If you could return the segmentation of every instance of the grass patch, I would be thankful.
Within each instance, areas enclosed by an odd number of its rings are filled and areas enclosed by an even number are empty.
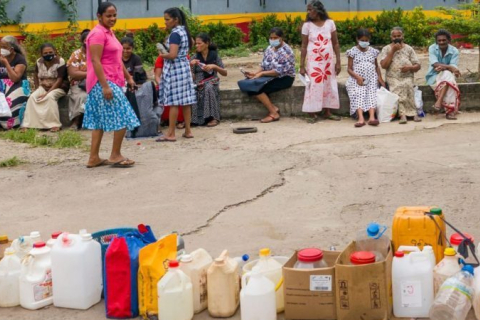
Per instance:
[[[11,158],[1,161],[0,162],[0,168],[2,168],[13,167],[18,166],[25,163],[26,162],[21,160],[15,156]]]
[[[244,45],[242,45],[235,48],[220,50],[219,54],[220,54],[221,57],[248,57],[251,53],[251,51]]]
[[[21,143],[26,143],[36,147],[70,148],[78,148],[82,146],[83,139],[81,135],[77,132],[73,131],[62,131],[58,133],[52,134],[43,134],[34,129],[29,129],[22,133],[20,130],[11,130],[1,133],[0,134],[0,138],[11,141]]]

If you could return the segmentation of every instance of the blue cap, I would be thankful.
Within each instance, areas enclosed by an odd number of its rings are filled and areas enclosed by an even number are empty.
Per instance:
[[[368,236],[373,237],[377,236],[380,231],[380,227],[379,224],[375,223],[370,223],[367,228],[367,232]]]
[[[244,262],[248,261],[249,259],[249,255],[247,254],[245,254],[241,257]]]
[[[469,265],[465,265],[462,269],[462,271],[464,271],[470,273],[472,275],[474,275],[474,270],[473,266]]]

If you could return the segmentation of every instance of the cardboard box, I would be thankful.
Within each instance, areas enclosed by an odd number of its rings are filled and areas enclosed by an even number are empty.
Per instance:
[[[391,272],[392,264],[392,247],[384,261],[366,265],[350,265],[350,255],[355,251],[355,242],[352,242],[340,255],[335,266],[336,282],[336,292],[337,318],[340,320],[386,320],[391,318],[392,314],[392,276]]]
[[[308,270],[301,270],[293,268],[297,260],[297,251],[283,267],[285,303],[285,319],[304,320],[317,320],[336,319],[335,292],[335,263],[341,252],[324,251],[324,260],[329,267],[325,268]]]

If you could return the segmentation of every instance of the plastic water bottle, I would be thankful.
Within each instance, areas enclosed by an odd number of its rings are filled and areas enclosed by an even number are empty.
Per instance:
[[[429,316],[431,320],[465,320],[472,306],[472,300],[474,296],[474,290],[473,286],[474,282],[474,270],[472,266],[468,265],[463,267],[461,271],[448,279],[443,283],[431,308]]]
[[[250,258],[248,254],[244,254],[244,255],[238,257],[234,257],[233,260],[234,260],[238,263],[239,275],[242,276],[243,272],[243,267],[246,265]]]
[[[357,251],[368,251],[374,253],[376,257],[376,262],[383,261],[387,255],[390,245],[391,241],[385,234],[387,227],[380,225],[377,223],[370,223],[365,230],[364,228],[358,232],[356,241]]]

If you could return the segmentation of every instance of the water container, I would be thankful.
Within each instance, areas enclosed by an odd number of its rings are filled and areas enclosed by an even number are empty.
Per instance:
[[[311,269],[324,268],[328,267],[326,263],[323,259],[323,251],[319,249],[315,248],[310,248],[306,249],[303,249],[297,252],[297,261],[294,266],[295,269]]]
[[[53,292],[53,300],[54,306],[58,307],[85,310],[100,302],[103,287],[102,282],[101,246],[98,242],[93,240],[91,234],[85,233],[78,235],[62,233],[53,246],[51,253],[52,270]]]
[[[475,312],[476,319],[480,319],[480,271],[477,266],[477,271],[475,272],[474,279],[474,283],[473,287],[475,292],[474,297],[472,304]]]
[[[424,246],[422,252],[427,253],[431,262],[432,266],[435,267],[437,265],[436,260],[435,254],[432,246]]]
[[[157,284],[158,300],[158,320],[191,320],[194,315],[193,288],[191,280],[183,271],[179,269],[179,263],[175,260],[169,261],[169,269],[168,271]]]
[[[429,316],[431,320],[465,320],[472,306],[472,301],[474,297],[474,284],[473,267],[469,265],[463,267],[461,271],[446,280],[442,285],[431,308]]]
[[[0,260],[3,258],[5,250],[11,246],[11,244],[12,244],[7,235],[0,235]]]
[[[24,308],[32,310],[40,309],[53,303],[52,290],[51,261],[50,253],[51,249],[43,242],[38,242],[33,245],[33,248],[25,259],[22,260],[22,264],[20,278],[20,305]]]
[[[188,254],[186,254],[181,257],[180,264],[180,268],[191,280],[193,287],[193,293],[194,313],[199,313],[208,307],[207,280],[207,272],[213,260],[206,250],[202,249],[198,249]]]
[[[216,259],[209,268],[207,274],[208,308],[209,314],[213,317],[226,318],[234,315],[239,305],[240,280],[238,263],[234,260],[228,257],[228,251],[224,250],[218,259]]]
[[[4,258],[0,262],[0,307],[12,307],[20,305],[19,279],[21,268],[21,262],[20,258],[16,255],[13,248],[7,248],[4,252]]]
[[[371,264],[376,262],[376,256],[373,252],[363,251],[356,251],[358,252],[353,252],[350,256],[350,261],[352,265],[364,265]]]
[[[359,231],[357,235],[356,242],[356,247],[357,251],[364,251],[373,252],[376,257],[376,263],[384,260],[388,253],[391,243],[390,239],[384,234],[387,228],[386,226],[382,226],[376,223],[370,223],[366,228]]]
[[[446,247],[446,241],[444,237],[446,233],[446,226],[442,218],[444,216],[441,208],[429,207],[401,207],[397,209],[394,217],[392,229],[392,239],[395,252],[401,246],[417,246],[422,250],[425,245],[429,245],[433,247],[436,259],[436,263],[439,263],[443,258],[444,251]],[[430,212],[434,220],[428,216],[424,214]]]
[[[464,240],[464,239],[460,234],[456,233],[454,234],[452,234],[450,238],[450,243],[453,248],[457,253],[459,257],[463,258],[459,253],[458,247]],[[473,244],[474,242],[474,237],[471,235],[467,233],[463,233]]]
[[[461,271],[461,266],[459,265],[458,258],[456,252],[453,248],[446,248],[444,254],[444,258],[439,264],[435,266],[434,271],[434,292],[436,296],[441,286],[446,280],[454,275],[460,271]]]
[[[33,248],[34,243],[41,242],[42,242],[41,236],[39,232],[37,231],[32,231],[29,236],[23,236],[18,238],[13,241],[12,246],[12,247],[15,251],[17,255],[21,259],[23,259]]]
[[[278,314],[284,311],[284,299],[283,276],[283,270],[282,272],[283,265],[276,260],[271,256],[271,252],[269,248],[265,248],[260,250],[259,254],[260,258],[258,262],[254,268],[258,267],[259,272],[266,277],[273,283],[275,287],[276,301],[276,308]]]
[[[259,266],[255,266],[251,272],[242,276],[242,289],[240,293],[241,320],[277,320],[275,289],[274,283],[267,278],[261,271]]]
[[[55,243],[57,239],[63,232],[59,231],[57,232],[55,232],[51,234],[51,238],[47,241],[47,246],[51,248],[52,248]]]
[[[428,317],[430,308],[434,300],[433,283],[433,267],[429,252],[413,252],[406,254],[401,251],[397,251],[393,260],[392,271],[393,305],[393,310],[396,317],[402,318],[406,317],[413,318],[424,318]]]

